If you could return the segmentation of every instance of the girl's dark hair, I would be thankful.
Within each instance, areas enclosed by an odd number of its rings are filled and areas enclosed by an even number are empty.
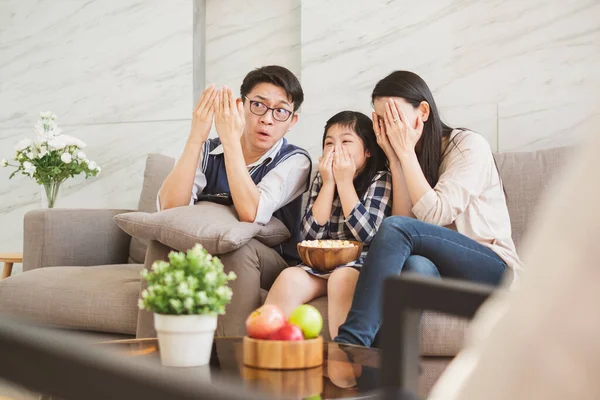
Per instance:
[[[408,71],[395,71],[378,82],[372,92],[372,101],[380,97],[399,97],[404,99],[415,108],[417,107],[424,101],[428,103],[430,108],[430,113],[428,119],[424,123],[423,132],[420,140],[421,144],[420,151],[417,155],[421,168],[429,184],[434,187],[438,181],[439,177],[439,167],[443,158],[442,149],[442,138],[449,137],[453,129],[447,125],[442,121],[431,91],[423,79],[416,74]]]
[[[322,145],[324,147],[328,129],[335,125],[340,125],[353,130],[362,141],[365,151],[368,151],[370,155],[367,159],[364,167],[360,173],[354,178],[354,186],[360,199],[366,193],[373,179],[376,175],[378,171],[387,170],[387,159],[383,151],[377,143],[372,121],[369,117],[362,113],[354,111],[341,111],[330,118],[326,123],[323,136]]]

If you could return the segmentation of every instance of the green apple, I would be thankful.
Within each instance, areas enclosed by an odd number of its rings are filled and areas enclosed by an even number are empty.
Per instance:
[[[320,334],[323,324],[323,320],[321,314],[315,307],[308,305],[301,305],[293,310],[289,318],[289,323],[293,324],[299,327],[302,331],[305,339],[311,339],[315,338]]]

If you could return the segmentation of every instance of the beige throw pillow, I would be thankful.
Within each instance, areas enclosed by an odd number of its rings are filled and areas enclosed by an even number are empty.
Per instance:
[[[281,221],[273,217],[267,225],[261,225],[253,223],[240,222],[234,208],[210,202],[200,202],[193,206],[179,207],[154,213],[135,212],[116,215],[114,219],[118,226],[133,237],[148,240],[156,240],[174,249],[181,251],[186,251],[198,243],[202,244],[210,254],[216,255],[230,252],[244,245],[251,239],[255,238],[271,248],[290,238],[290,232]]]

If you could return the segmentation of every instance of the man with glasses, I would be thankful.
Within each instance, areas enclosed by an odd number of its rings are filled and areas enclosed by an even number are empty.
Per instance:
[[[252,71],[246,75],[241,86],[241,98],[236,99],[228,87],[217,89],[211,86],[204,91],[193,114],[191,131],[182,156],[164,182],[159,192],[158,210],[189,205],[208,198],[233,204],[241,221],[265,224],[274,216],[283,222],[291,232],[291,239],[273,249],[255,240],[233,252],[219,256],[227,272],[234,271],[238,278],[230,283],[234,295],[225,315],[219,318],[217,335],[237,336],[245,334],[244,319],[261,304],[260,289],[269,289],[278,274],[286,267],[300,262],[295,245],[300,241],[300,225],[302,214],[302,194],[308,189],[311,166],[310,156],[306,151],[289,143],[284,136],[298,121],[297,111],[305,98],[300,84],[294,73],[280,66],[266,66]],[[214,119],[218,138],[207,139]]]

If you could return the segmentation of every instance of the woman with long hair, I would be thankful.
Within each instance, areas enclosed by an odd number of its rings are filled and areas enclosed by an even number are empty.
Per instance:
[[[483,137],[466,129],[454,129],[443,123],[432,95],[426,83],[416,74],[406,71],[396,71],[378,82],[372,93],[373,123],[378,143],[388,157],[393,185],[393,216],[386,219],[373,240],[359,276],[351,308],[335,340],[339,342],[370,346],[381,325],[381,297],[384,279],[402,272],[409,272],[438,277],[445,277],[498,285],[506,271],[510,271],[514,278],[521,265],[511,235],[511,226],[501,179],[489,145]]]

